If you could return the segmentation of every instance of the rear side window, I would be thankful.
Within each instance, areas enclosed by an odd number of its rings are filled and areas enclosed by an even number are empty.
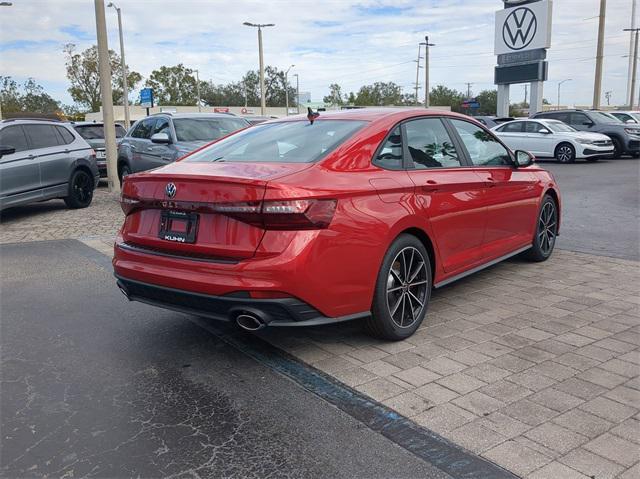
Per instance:
[[[492,134],[471,123],[462,120],[450,119],[451,122],[458,132],[469,154],[472,163],[477,166],[491,166],[510,165],[511,161],[509,152]]]
[[[74,135],[68,130],[64,127],[56,126],[55,128],[62,142],[62,144],[68,144],[72,143],[75,139]]]
[[[22,125],[31,143],[32,148],[36,149],[41,148],[45,148],[59,146],[59,141],[54,126],[46,125],[33,124],[31,125]]]
[[[498,129],[498,131],[506,133],[519,133],[523,131],[523,128],[524,122],[511,122],[507,123]]]
[[[16,152],[24,151],[29,149],[29,147],[26,136],[21,126],[17,125],[13,126],[10,126],[0,130],[0,145],[7,146],[15,148]]]
[[[445,128],[441,120],[437,118],[427,118],[410,121],[405,124],[408,149],[416,169],[441,168],[459,167],[461,164],[459,156],[450,137]]]
[[[200,151],[187,157],[184,161],[191,162],[208,162],[217,161],[240,162],[310,163],[318,161],[349,138],[367,122],[348,120],[317,120],[312,124],[307,121],[292,121],[260,124],[242,131],[223,139]]]
[[[391,133],[380,150],[374,161],[375,164],[383,168],[390,169],[401,169],[403,166],[403,147],[401,130],[398,125]]]

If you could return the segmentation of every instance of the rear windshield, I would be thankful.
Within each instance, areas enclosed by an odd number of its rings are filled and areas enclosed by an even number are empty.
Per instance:
[[[350,137],[366,123],[362,121],[346,120],[318,120],[314,124],[304,121],[270,123],[257,125],[220,141],[201,151],[186,158],[185,161],[198,162],[224,161],[237,162],[269,162],[292,163],[309,163],[318,161],[331,151]]]
[[[104,139],[104,129],[102,125],[88,125],[84,126],[80,125],[76,125],[74,128],[83,138],[87,140],[100,139]],[[121,138],[125,136],[126,130],[120,125],[116,125],[115,128],[117,138]]]
[[[212,141],[227,135],[250,125],[243,119],[230,117],[231,118],[190,118],[174,119],[174,126],[176,133],[177,141]]]

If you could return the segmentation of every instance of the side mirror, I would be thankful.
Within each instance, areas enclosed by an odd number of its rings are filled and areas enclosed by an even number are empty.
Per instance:
[[[0,145],[0,157],[11,154],[15,153],[15,148],[10,146],[4,145]]]
[[[595,124],[591,121],[586,121],[581,124],[584,126],[590,127],[594,125]]]
[[[150,138],[153,143],[162,144],[170,144],[171,140],[168,134],[166,133],[157,133],[153,135]]]
[[[638,123],[638,122],[632,119],[628,119],[624,122],[628,124],[633,124]]]
[[[521,150],[517,150],[515,153],[515,162],[517,167],[526,167],[531,165],[534,163],[535,159],[534,155],[529,152]]]
[[[544,134],[551,134],[551,131],[547,129],[541,129],[540,131],[539,129],[539,133]]]

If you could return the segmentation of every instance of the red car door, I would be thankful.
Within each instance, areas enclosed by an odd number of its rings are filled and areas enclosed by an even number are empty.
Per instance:
[[[485,260],[495,259],[527,246],[532,242],[541,188],[535,176],[525,168],[520,170],[514,166],[508,151],[492,134],[472,123],[463,120],[451,119],[451,123],[458,133],[476,173],[485,186],[483,190],[483,203],[486,207],[486,224],[484,236],[483,255]]]
[[[449,134],[442,119],[431,117],[417,119],[403,123],[407,154],[411,162],[408,173],[415,186],[415,193],[421,212],[430,222],[437,250],[444,270],[448,276],[467,269],[480,262],[482,258],[482,249],[486,217],[486,208],[483,203],[484,182],[471,168],[465,167],[464,158]]]

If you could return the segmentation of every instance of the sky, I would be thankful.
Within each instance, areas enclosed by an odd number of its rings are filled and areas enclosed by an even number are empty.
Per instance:
[[[431,86],[441,84],[463,91],[467,89],[466,82],[472,82],[472,93],[493,87],[494,49],[494,14],[502,5],[502,0],[314,0],[170,0],[117,0],[116,4],[122,9],[126,60],[129,67],[146,77],[159,66],[181,64],[200,71],[200,78],[218,83],[238,81],[248,69],[258,69],[257,31],[241,23],[276,23],[275,27],[263,29],[265,64],[285,69],[294,64],[289,75],[299,73],[300,91],[310,91],[313,101],[321,101],[331,83],[339,83],[345,93],[376,81],[392,81],[402,86],[405,92],[412,92],[415,85],[418,44],[427,34],[433,44],[430,56]],[[0,75],[8,75],[19,81],[32,77],[54,97],[66,104],[71,104],[65,72],[63,46],[72,41],[80,51],[96,42],[94,0],[12,0],[13,7],[0,7]],[[593,95],[599,0],[554,0],[552,44],[549,54],[549,80],[545,85],[544,97],[556,103],[558,81],[570,78],[562,87],[562,104],[589,105]],[[625,103],[628,71],[629,34],[621,30],[631,26],[631,0],[607,0],[603,92],[611,91],[611,105]],[[107,8],[106,15],[110,48],[119,52],[117,17],[114,8]],[[524,100],[524,85],[514,85],[511,90],[511,102]],[[132,93],[131,99],[137,98],[137,91]]]

